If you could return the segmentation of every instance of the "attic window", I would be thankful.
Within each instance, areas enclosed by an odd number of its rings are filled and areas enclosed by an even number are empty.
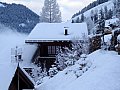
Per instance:
[[[68,35],[68,27],[64,27],[64,35]]]

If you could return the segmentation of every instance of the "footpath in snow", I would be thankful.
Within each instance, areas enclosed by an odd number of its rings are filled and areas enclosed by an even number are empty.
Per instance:
[[[87,71],[81,76],[78,78],[76,78],[74,74],[71,73],[66,75],[65,72],[65,70],[60,72],[52,78],[42,84],[38,86],[36,86],[37,90],[120,90],[120,57],[116,52],[110,51],[97,50],[88,56],[89,60],[91,60],[92,64],[91,68]]]

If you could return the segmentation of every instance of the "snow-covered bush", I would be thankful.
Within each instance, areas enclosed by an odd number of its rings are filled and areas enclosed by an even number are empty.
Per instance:
[[[81,76],[82,76],[82,70],[77,70],[76,72],[75,70],[75,75],[77,78]]]
[[[44,75],[42,75],[42,71],[41,67],[37,67],[36,65],[36,67],[32,69],[32,73],[31,76],[36,83],[38,81],[38,77],[39,78]]]
[[[79,77],[84,73],[90,68],[92,64],[90,60],[87,58],[86,54],[82,54],[80,59],[79,60],[75,62],[75,64],[71,66],[66,68],[65,70],[65,74],[69,74],[72,73],[78,78]]]
[[[43,69],[42,68],[35,65],[34,64],[34,68],[32,70],[31,75],[30,75],[37,85],[41,84],[43,82],[43,78],[48,76],[47,75],[46,69],[41,70]]]
[[[80,59],[80,55],[83,53],[88,54],[89,52],[89,42],[88,38],[84,33],[82,37],[84,39],[81,40],[77,39],[73,39],[72,41],[72,45],[71,43],[72,47],[70,50],[68,47],[64,47],[64,48],[59,50],[59,54],[56,56],[57,62],[56,60],[57,64],[56,62],[57,65],[57,68],[60,70],[62,70],[69,66],[70,66],[74,65],[76,61]]]
[[[58,70],[56,66],[54,65],[52,65],[52,69],[51,67],[48,72],[49,72],[49,76],[52,77],[58,73]]]

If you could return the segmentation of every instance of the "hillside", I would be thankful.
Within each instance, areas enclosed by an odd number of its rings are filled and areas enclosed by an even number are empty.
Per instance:
[[[106,5],[108,10],[113,9],[114,5],[112,1],[108,1],[108,2],[103,3],[97,6],[90,9],[85,12],[84,11],[84,15],[86,18],[91,16],[91,12],[93,9],[94,13],[96,10],[98,13],[101,8],[104,10],[104,8]],[[72,20],[76,20],[78,16],[80,18],[81,18],[81,14],[73,18],[72,19]]]
[[[103,4],[111,0],[97,0],[93,2],[88,5],[82,9],[78,12],[73,15],[72,18],[73,18],[89,10],[95,7],[101,5],[99,4]]]
[[[119,80],[120,73],[120,69],[119,71],[120,65],[120,59],[119,61],[120,56],[118,56],[116,52],[100,50],[98,50],[92,53],[93,54],[88,55],[89,60],[92,62],[92,65],[90,69],[84,73],[83,74],[83,75],[77,78],[76,77],[73,72],[66,74],[66,70],[64,70],[60,72],[52,78],[48,80],[44,83],[38,86],[36,86],[37,90],[119,90],[120,88],[120,78]]]
[[[25,6],[18,4],[16,4],[12,3],[14,4],[9,4],[0,2],[0,23],[1,23],[6,26],[16,30],[19,32],[26,33],[30,33],[31,31],[34,27],[39,21],[39,16],[32,11],[28,8]]]

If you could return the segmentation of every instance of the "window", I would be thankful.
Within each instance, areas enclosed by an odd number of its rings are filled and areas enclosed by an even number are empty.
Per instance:
[[[48,46],[48,54],[51,54],[51,46]]]
[[[48,54],[58,54],[59,50],[61,47],[62,46],[48,46]]]

